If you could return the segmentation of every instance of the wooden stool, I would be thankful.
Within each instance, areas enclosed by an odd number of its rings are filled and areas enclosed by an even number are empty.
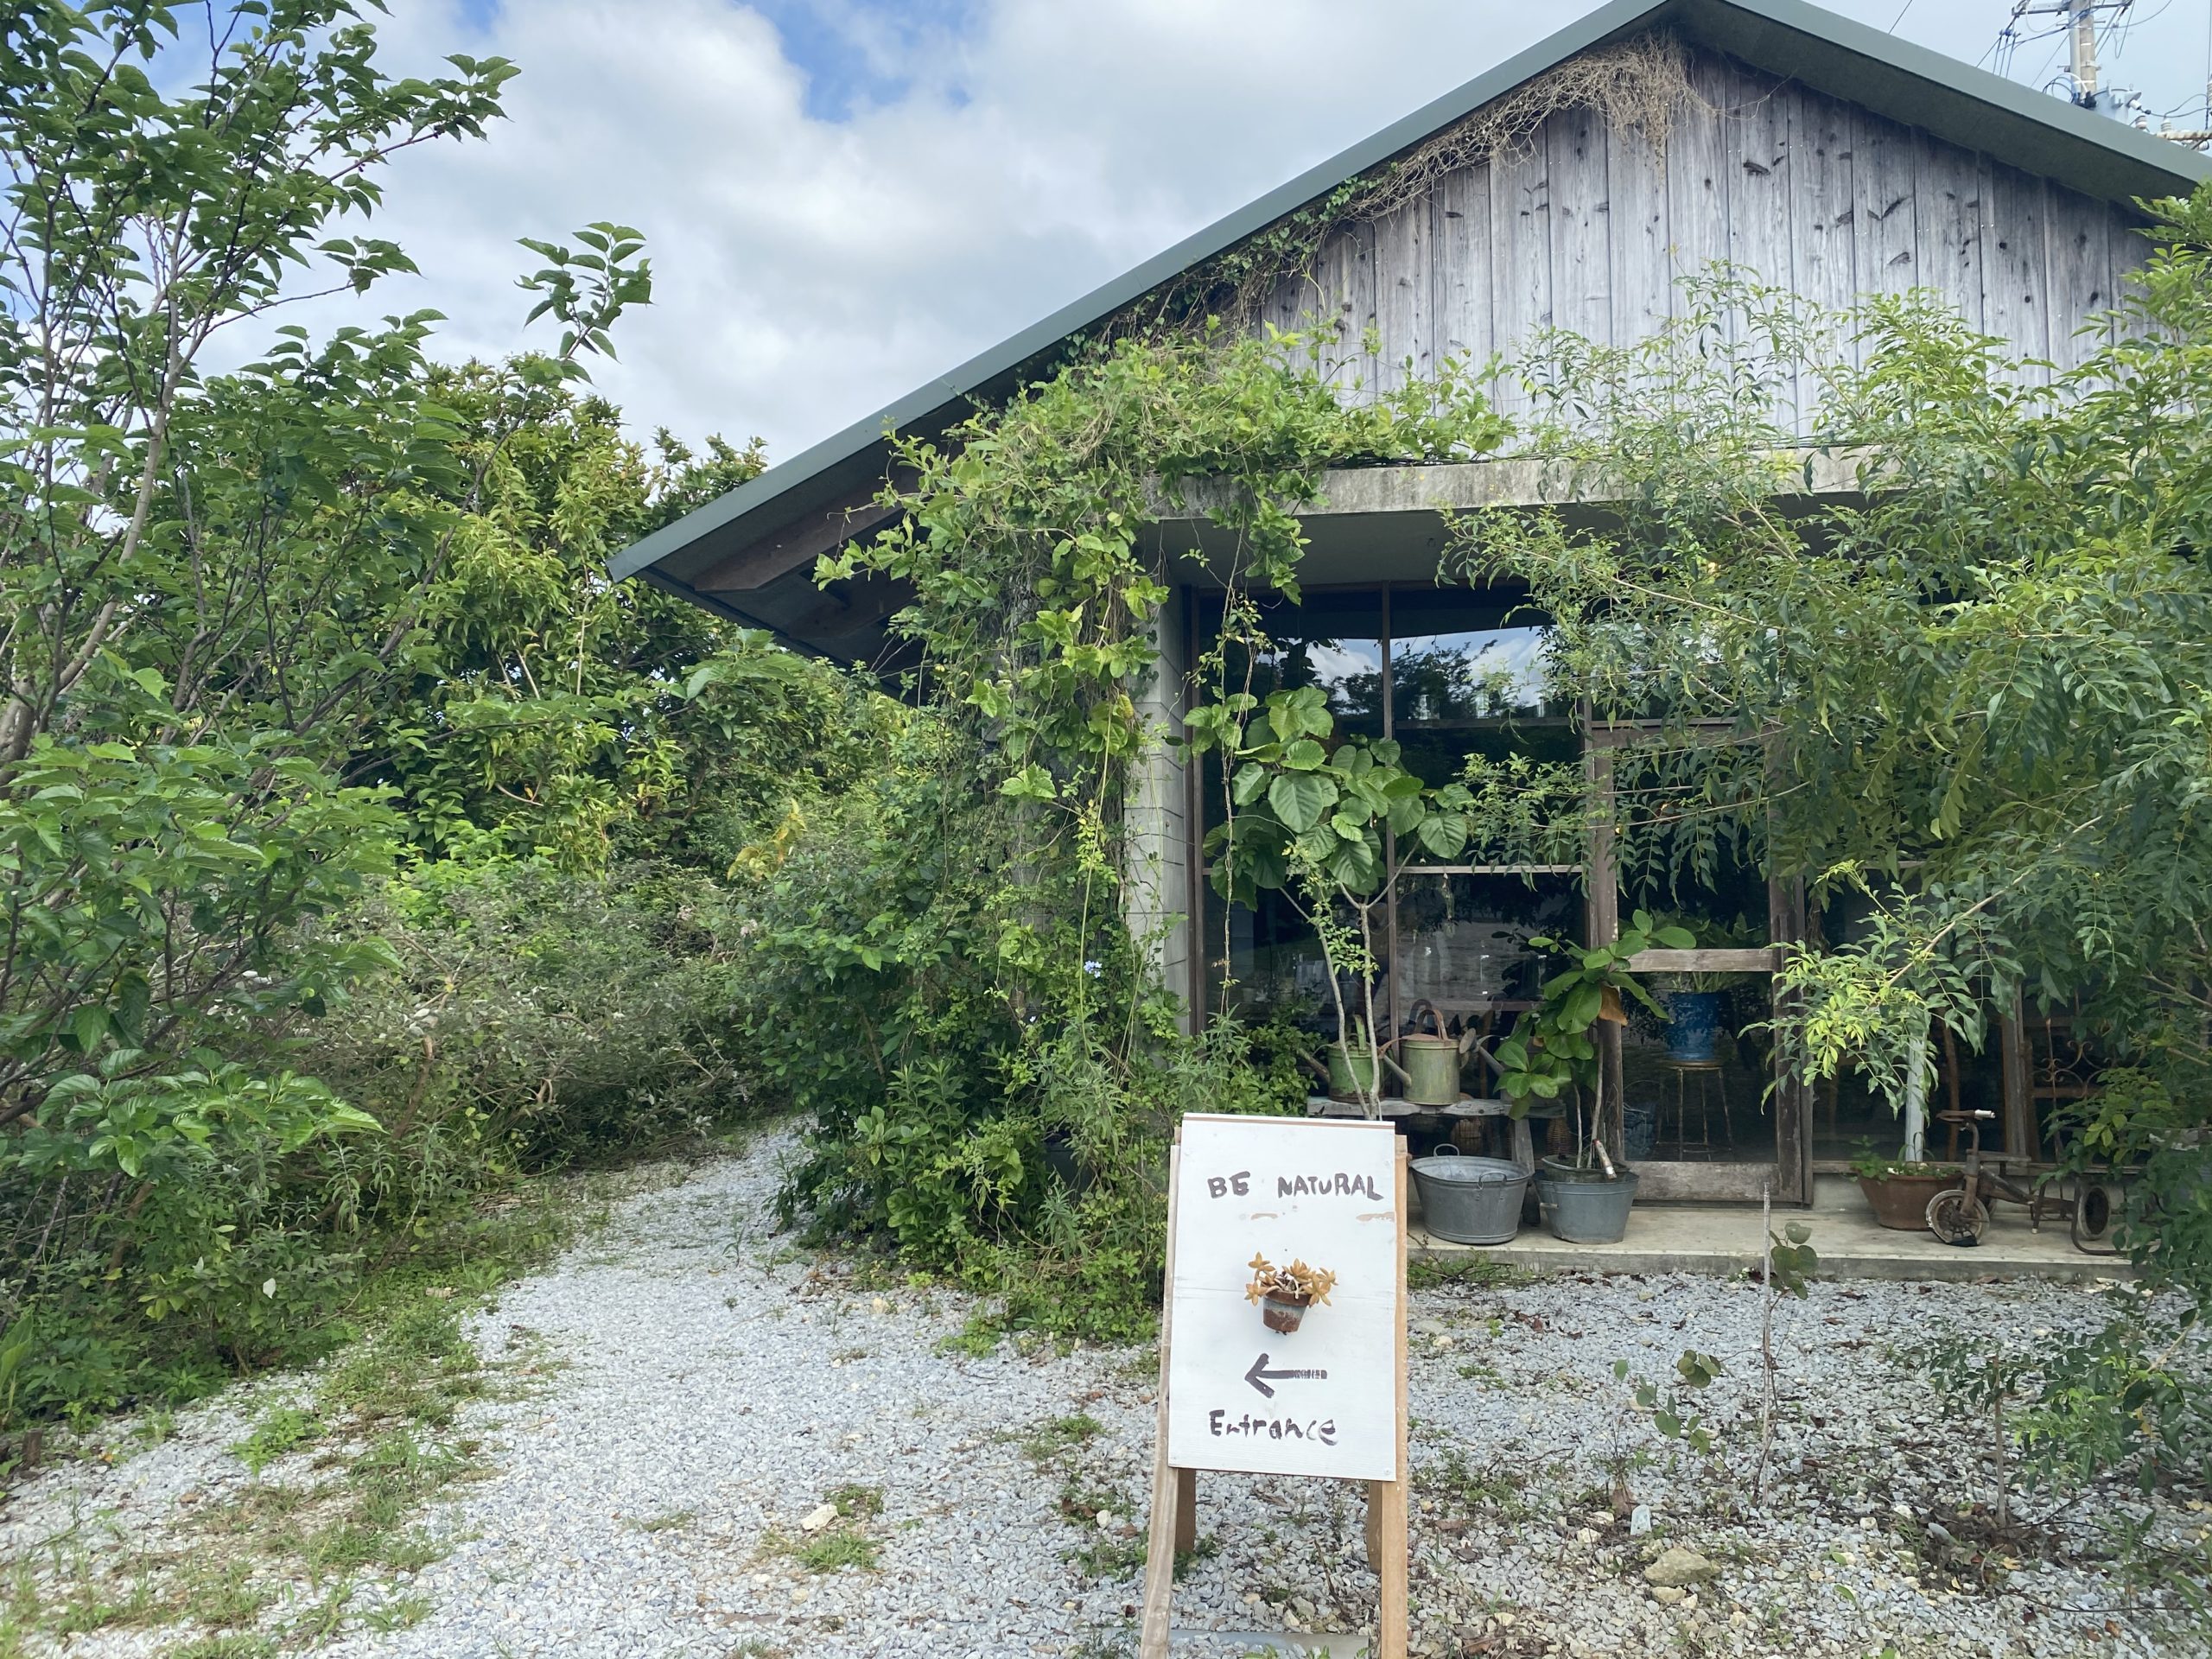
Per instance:
[[[1691,1061],[1662,1059],[1659,1065],[1674,1074],[1676,1082],[1677,1132],[1675,1143],[1678,1151],[1686,1152],[1694,1146],[1709,1154],[1715,1150],[1710,1136],[1708,1082],[1717,1096],[1726,1147],[1732,1153],[1735,1150],[1726,1094],[1724,1067],[1720,1060]],[[1687,1132],[1687,1084],[1693,1076],[1699,1081],[1700,1137],[1693,1144]]]

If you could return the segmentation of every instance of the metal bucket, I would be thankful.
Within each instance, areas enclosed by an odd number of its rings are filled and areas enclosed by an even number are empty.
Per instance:
[[[1446,1144],[1409,1166],[1421,1205],[1424,1227],[1431,1233],[1452,1242],[1473,1244],[1498,1244],[1510,1242],[1517,1232],[1529,1173],[1510,1161],[1459,1155],[1455,1148]]]
[[[1536,1189],[1542,1214],[1555,1236],[1564,1242],[1583,1243],[1611,1243],[1624,1238],[1639,1179],[1635,1172],[1623,1169],[1617,1179],[1564,1179],[1548,1173],[1537,1179]]]

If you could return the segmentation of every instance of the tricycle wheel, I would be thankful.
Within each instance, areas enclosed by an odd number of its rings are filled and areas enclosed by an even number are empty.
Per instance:
[[[2110,1179],[2090,1176],[2080,1179],[2071,1213],[2071,1236],[2076,1249],[2088,1254],[2117,1254],[2111,1235],[2118,1210],[2116,1185]]]
[[[1951,1189],[1936,1194],[1929,1202],[1926,1214],[1928,1228],[1943,1243],[1962,1247],[1977,1246],[1989,1220],[1989,1211],[1978,1197],[1961,1189]]]

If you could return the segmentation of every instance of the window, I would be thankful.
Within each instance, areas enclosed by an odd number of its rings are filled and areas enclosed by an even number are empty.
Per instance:
[[[1567,709],[1545,697],[1546,620],[1509,594],[1427,588],[1319,590],[1296,606],[1276,599],[1262,602],[1262,623],[1274,648],[1250,659],[1231,650],[1226,683],[1262,697],[1277,690],[1315,686],[1325,690],[1340,733],[1395,737],[1408,768],[1432,785],[1458,778],[1468,754],[1524,753],[1551,760],[1579,756],[1581,740]],[[1484,1008],[1507,1016],[1535,995],[1535,959],[1522,943],[1533,932],[1582,936],[1580,868],[1554,866],[1524,873],[1407,861],[1383,918],[1378,1002],[1391,1029],[1424,996],[1453,1017]],[[1204,995],[1212,1006],[1224,977],[1234,982],[1233,1002],[1253,1014],[1286,1014],[1323,1032],[1333,1022],[1325,959],[1313,930],[1284,894],[1265,894],[1254,907],[1226,905],[1208,886],[1203,922]],[[1198,782],[1203,831],[1218,827],[1225,812],[1219,757],[1208,755]],[[1202,595],[1192,609],[1202,642],[1221,627],[1222,605]]]

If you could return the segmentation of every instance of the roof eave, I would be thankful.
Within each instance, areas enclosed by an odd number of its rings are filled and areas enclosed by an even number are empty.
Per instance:
[[[1979,152],[2000,148],[2009,161],[2088,194],[2118,200],[2178,192],[2212,177],[2211,158],[1797,0],[1612,0],[1584,17],[1053,313],[1047,317],[616,555],[607,568],[617,581],[657,568],[679,587],[731,553],[730,529],[759,514],[758,541],[807,512],[883,480],[889,431],[941,432],[976,404],[1010,392],[1022,372],[1145,294],[1575,55],[1664,22],[1690,39],[1778,76],[1808,79],[1833,94]]]

